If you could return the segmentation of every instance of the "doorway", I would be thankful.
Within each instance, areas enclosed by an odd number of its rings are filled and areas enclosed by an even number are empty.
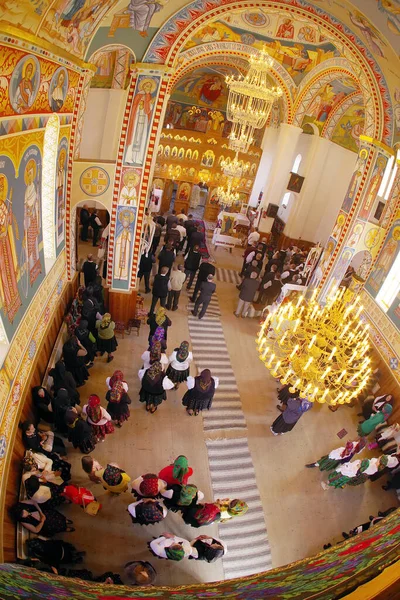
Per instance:
[[[101,202],[90,200],[83,200],[76,205],[75,210],[75,235],[77,271],[81,272],[82,266],[89,254],[93,254],[93,260],[98,264],[98,272],[105,280],[107,269],[108,237],[110,214],[108,210]],[[87,219],[81,213],[86,210],[89,212],[89,220],[86,229],[81,221]],[[96,217],[97,223],[93,222]]]

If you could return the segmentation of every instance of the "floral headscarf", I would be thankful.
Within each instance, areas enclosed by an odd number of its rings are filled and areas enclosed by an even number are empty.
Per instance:
[[[109,313],[105,313],[102,318],[100,326],[101,329],[105,329],[108,328],[111,322],[111,314]]]
[[[182,485],[180,492],[180,496],[178,501],[177,504],[181,506],[189,506],[192,502],[196,496],[198,489],[196,485],[193,485],[189,484],[187,485]]]
[[[154,341],[151,347],[150,354],[150,364],[152,364],[157,361],[160,361],[161,357],[161,342],[159,341]]]
[[[112,388],[117,381],[121,381],[121,383],[124,379],[124,375],[122,371],[118,370],[115,370],[109,381],[109,386]]]
[[[150,473],[143,475],[143,480],[139,486],[139,491],[141,495],[147,498],[157,496],[159,492],[158,485],[158,479],[157,475]]]
[[[176,354],[176,358],[178,362],[183,362],[188,358],[189,352],[189,344],[187,341],[183,341],[180,345],[180,346]]]
[[[188,473],[189,469],[188,460],[185,456],[181,455],[175,459],[175,460],[173,464],[173,478],[182,481],[185,475]]]
[[[234,516],[242,516],[248,511],[248,507],[247,503],[238,499],[233,499],[229,504],[227,511],[229,515]]]
[[[203,505],[199,505],[200,507],[195,514],[194,518],[200,526],[207,525],[212,523],[218,518],[220,514],[220,510],[218,505],[214,503],[207,503]]]
[[[146,523],[155,523],[160,522],[163,518],[163,511],[161,505],[157,502],[142,502],[137,505],[136,511],[140,516]]]
[[[107,464],[103,474],[103,479],[107,485],[111,486],[111,487],[119,485],[121,483],[122,479],[121,469],[113,465]]]
[[[102,419],[101,403],[100,398],[96,395],[89,395],[88,402],[86,411],[87,415],[93,423],[96,423]]]
[[[22,462],[23,462],[23,467],[25,471],[29,471],[34,470],[38,468],[38,466],[34,457],[32,451],[28,450],[25,455]]]
[[[147,371],[146,373],[149,379],[152,381],[156,380],[160,375],[162,372],[162,366],[160,362],[156,360]]]
[[[151,339],[151,344],[152,346],[155,342],[160,341],[161,343],[165,341],[165,331],[163,327],[159,326],[158,326],[155,331]]]
[[[156,323],[160,326],[164,323],[166,319],[165,310],[163,307],[159,307],[159,308],[157,311],[155,318]]]
[[[208,389],[211,384],[212,380],[211,375],[211,371],[208,369],[204,369],[201,373],[199,377],[199,381],[201,389],[206,390]]]
[[[110,402],[115,403],[119,403],[125,391],[122,381],[116,381],[113,386],[110,392]]]
[[[165,548],[165,552],[168,559],[176,561],[180,561],[185,557],[185,553],[183,548],[177,544],[175,544]]]

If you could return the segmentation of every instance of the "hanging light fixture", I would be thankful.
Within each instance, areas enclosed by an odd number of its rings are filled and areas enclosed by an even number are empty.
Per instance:
[[[246,174],[248,170],[248,166],[244,165],[243,162],[238,160],[238,153],[237,151],[233,160],[227,159],[223,160],[220,165],[221,169],[225,176],[232,178],[238,179],[242,178],[243,174]]]
[[[247,153],[250,147],[254,142],[254,127],[249,124],[243,123],[233,122],[232,125],[231,131],[228,137],[228,148],[236,152]]]
[[[239,203],[240,199],[240,194],[234,191],[234,188],[232,188],[232,180],[230,180],[226,189],[222,186],[217,187],[217,196],[221,205],[228,206]]]
[[[274,102],[282,96],[282,89],[279,87],[271,87],[268,78],[274,61],[264,49],[262,51],[250,57],[249,62],[250,68],[246,75],[232,76],[227,76],[226,81],[229,91],[227,106],[227,116],[228,120],[239,123],[251,125],[254,129],[259,129],[263,127],[267,120]]]
[[[326,402],[332,405],[348,403],[358,396],[367,384],[372,370],[368,353],[370,348],[368,326],[359,319],[364,306],[359,305],[359,297],[350,305],[344,298],[346,290],[343,288],[327,301],[322,309],[315,299],[316,291],[308,302],[301,295],[297,302],[284,303],[264,321],[256,341],[261,359],[274,377],[279,379],[283,385],[288,384],[300,392],[300,396],[322,403]]]

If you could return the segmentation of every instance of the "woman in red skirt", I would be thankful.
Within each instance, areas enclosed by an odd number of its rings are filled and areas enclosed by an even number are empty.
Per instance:
[[[106,435],[114,432],[114,428],[111,416],[100,404],[100,398],[96,395],[89,395],[88,402],[83,408],[83,412],[87,417],[87,421],[92,427],[95,435],[98,441],[104,441]]]

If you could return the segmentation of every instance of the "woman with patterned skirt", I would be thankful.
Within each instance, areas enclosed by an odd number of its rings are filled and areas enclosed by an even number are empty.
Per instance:
[[[169,358],[170,365],[167,370],[167,375],[175,385],[175,389],[179,388],[179,384],[187,380],[190,373],[190,363],[192,362],[193,358],[192,352],[189,352],[189,344],[187,341],[183,341],[178,348],[175,349]]]
[[[97,395],[93,394],[88,397],[88,403],[83,408],[83,412],[87,417],[87,422],[92,426],[94,435],[98,441],[104,441],[106,435],[114,432],[114,428],[111,415],[101,406],[100,399]]]
[[[204,369],[200,375],[194,378],[189,375],[186,382],[188,389],[182,399],[182,403],[186,408],[187,414],[197,416],[202,410],[211,408],[213,398],[215,391],[219,385],[219,381],[218,377],[212,377],[209,369]]]
[[[141,389],[139,395],[140,402],[145,402],[147,411],[153,414],[161,403],[166,399],[166,390],[172,389],[174,386],[173,382],[169,379],[163,371],[161,363],[157,361],[147,370],[143,369],[139,370],[138,376],[142,383]]]

